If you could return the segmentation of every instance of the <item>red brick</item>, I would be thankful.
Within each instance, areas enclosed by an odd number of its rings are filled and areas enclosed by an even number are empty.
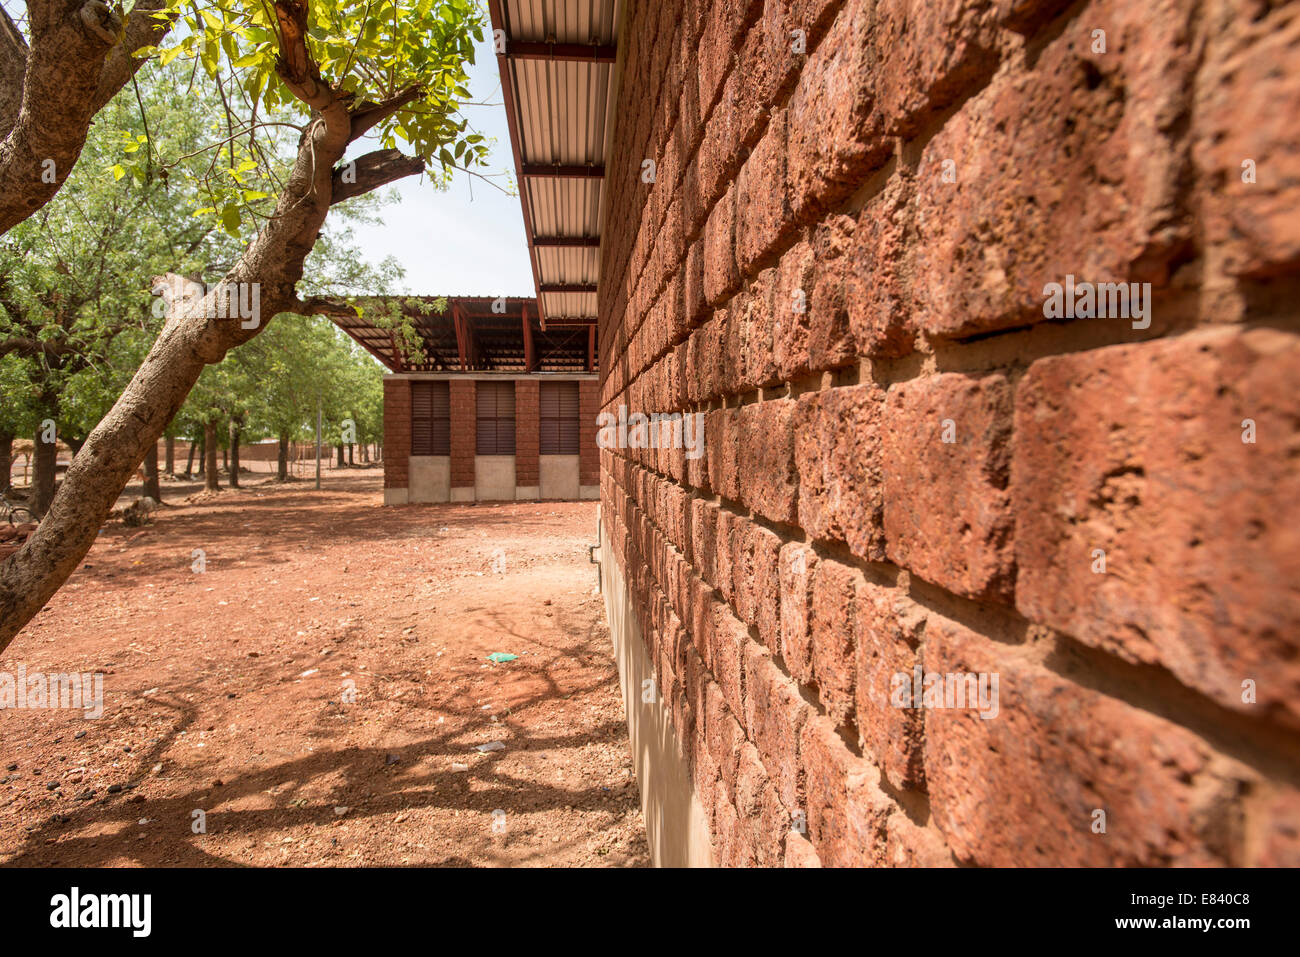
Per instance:
[[[876,73],[890,80],[880,85],[878,108],[882,112],[886,133],[911,138],[919,133],[926,119],[970,92],[982,88],[998,64],[996,17],[986,4],[972,4],[966,0],[876,0],[873,40],[879,58]]]
[[[1018,389],[1016,417],[1017,440],[1011,492],[1017,517],[1018,607],[1029,619],[1063,629],[1080,640],[1138,664],[1157,664],[1227,708],[1300,722],[1300,554],[1300,473],[1292,465],[1300,439],[1300,402],[1293,384],[1300,361],[1300,336],[1275,330],[1220,329],[1172,339],[1049,358],[1034,363]],[[1257,681],[1258,704],[1243,703],[1242,682]],[[1257,443],[1243,444],[1243,419],[1255,420]],[[1094,573],[1094,549],[1105,551],[1105,574]]]
[[[901,810],[890,815],[887,821],[887,841],[886,860],[891,867],[953,867],[955,862],[940,833],[933,826],[925,827],[918,826]]]
[[[787,380],[798,378],[811,371],[808,348],[811,300],[815,286],[815,256],[812,244],[805,240],[796,244],[783,254],[778,265],[774,282],[773,311],[773,360],[779,376]]]
[[[450,483],[452,488],[473,488],[475,484],[475,463],[477,430],[475,401],[476,389],[475,380],[455,378],[449,381],[449,396],[451,423],[450,450]]]
[[[796,517],[797,485],[794,462],[794,401],[777,399],[744,406],[736,411],[735,419],[737,460],[740,479],[739,499],[747,508],[771,521],[793,523]]]
[[[1196,61],[1189,24],[1196,6],[1191,0],[1161,0],[1137,7],[1122,0],[1094,0],[1087,15],[1070,20],[1037,59],[1033,70],[1005,72],[960,108],[926,146],[918,169],[914,298],[917,324],[933,336],[959,336],[1043,322],[1044,284],[1064,281],[1067,274],[1092,283],[1134,280],[1165,284],[1170,268],[1186,251],[1191,239],[1191,217],[1185,206],[1186,145],[1176,137],[1176,118],[1186,107]],[[1107,24],[1108,49],[1102,56],[1091,52],[1091,32],[1099,22]],[[956,183],[943,182],[943,160],[954,160]]]
[[[796,454],[799,487],[798,522],[814,539],[845,541],[855,555],[874,562],[884,558],[880,457],[880,426],[884,395],[876,385],[861,385],[805,394],[798,399]]]
[[[515,460],[516,486],[536,486],[539,481],[539,382],[535,379],[520,379],[515,382],[516,445]],[[584,433],[587,420],[583,418]]]
[[[910,177],[894,177],[878,194],[868,201],[858,216],[852,246],[840,260],[836,277],[841,285],[838,291],[829,286],[824,294],[832,302],[835,295],[847,313],[856,352],[865,356],[898,357],[911,352],[913,335],[908,321],[911,311],[910,286],[906,277],[912,267],[907,248],[914,226],[913,190]]]
[[[742,622],[734,616],[726,605],[721,603],[715,607],[715,624],[711,654],[708,661],[729,709],[736,715],[744,714],[743,687],[743,669],[742,658],[745,646],[749,644],[748,631]]]
[[[884,526],[888,558],[922,578],[967,597],[1010,600],[1014,582],[1013,524],[1007,488],[1011,461],[1012,392],[1005,378],[999,374],[977,378],[955,373],[946,373],[897,384],[886,396],[883,437]]]
[[[811,612],[811,633],[813,676],[822,706],[836,727],[847,724],[854,713],[855,695],[854,631],[856,626],[856,591],[862,576],[857,570],[830,560],[821,560],[813,580]]]
[[[715,561],[716,547],[716,527],[718,511],[718,505],[701,498],[693,498],[690,503],[691,513],[691,530],[692,552],[696,566],[701,576],[711,584],[717,577]]]
[[[885,826],[894,806],[878,787],[878,774],[873,767],[850,752],[825,718],[817,716],[805,724],[801,733],[801,757],[806,789],[808,835],[824,867],[879,866],[885,862],[887,835]]]
[[[855,267],[850,254],[856,222],[850,215],[827,217],[814,232],[813,249],[817,264],[816,281],[810,297],[807,341],[809,369],[819,371],[841,367],[855,362],[856,352],[850,325],[849,308],[845,298],[845,276]]]
[[[924,788],[923,742],[924,716],[920,709],[896,707],[890,697],[895,675],[906,675],[910,681],[918,660],[916,651],[923,633],[925,613],[898,591],[872,582],[863,582],[858,589],[854,635],[857,675],[855,687],[857,724],[864,752],[873,759],[891,785],[900,790]]]
[[[407,488],[409,481],[409,461],[411,445],[411,399],[410,380],[387,376],[383,379],[384,405],[384,488]]]
[[[735,803],[738,752],[745,739],[744,733],[737,719],[728,709],[720,687],[716,682],[709,682],[706,691],[706,720],[708,749],[719,771],[719,775],[729,799]]]
[[[887,161],[893,147],[885,137],[873,100],[874,80],[870,47],[870,4],[865,0],[848,0],[824,40],[803,66],[797,86],[791,96],[788,111],[789,135],[788,178],[792,211],[797,219],[808,220],[846,199],[856,190],[865,174]]]
[[[1148,712],[1073,683],[955,625],[932,618],[926,628],[925,665],[926,673],[998,675],[997,716],[985,719],[977,709],[929,708],[926,717],[926,773],[934,819],[958,859],[984,866],[1203,866],[1231,863],[1229,849],[1236,826],[1233,800],[1244,785],[1243,770],[1214,754],[1199,737]],[[1092,832],[1095,810],[1106,812],[1106,833]]]
[[[756,611],[754,624],[762,641],[769,649],[776,650],[779,646],[781,619],[781,591],[778,565],[781,542],[779,537],[765,528],[754,526],[751,535],[753,550],[754,588],[756,596]]]
[[[737,181],[737,204],[741,214],[736,221],[736,259],[742,275],[750,276],[794,233],[795,225],[786,192],[786,117],[784,109],[776,109],[771,114],[767,129],[740,171]]]
[[[706,300],[710,305],[716,305],[739,290],[741,278],[735,259],[734,248],[735,218],[735,187],[728,189],[721,200],[715,205],[707,220],[704,233],[703,270],[704,289]]]
[[[754,852],[748,841],[747,836],[735,809],[726,799],[725,794],[719,795],[715,793],[715,822],[714,831],[716,864],[721,867],[751,867],[757,864]]]
[[[1244,16],[1236,4],[1224,4],[1218,14],[1219,22],[1208,25],[1207,58],[1196,88],[1205,96],[1198,106],[1195,123],[1195,157],[1203,179],[1216,186],[1205,195],[1203,208],[1208,242],[1221,247],[1225,270],[1233,275],[1264,279],[1300,269],[1300,138],[1294,118],[1300,114],[1300,71],[1279,67],[1300,61],[1300,17],[1294,7],[1273,10],[1266,16]],[[1255,183],[1244,183],[1242,163],[1248,159],[1255,163]]]
[[[821,864],[815,850],[806,837],[796,833],[786,835],[784,866],[788,868],[820,868]]]
[[[800,765],[798,761],[799,737],[803,725],[813,711],[801,697],[792,683],[776,666],[769,655],[758,644],[750,643],[745,648],[745,727],[748,736],[757,749],[774,787],[784,806],[792,811],[800,807],[802,790]]]
[[[780,653],[795,680],[804,685],[812,683],[812,647],[810,627],[812,584],[815,574],[818,558],[811,548],[799,543],[788,543],[780,549],[781,639]]]

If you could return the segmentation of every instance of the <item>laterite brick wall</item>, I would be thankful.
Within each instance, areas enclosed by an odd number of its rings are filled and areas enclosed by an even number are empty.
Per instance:
[[[383,381],[384,395],[384,485],[386,489],[400,488],[405,489],[409,483],[409,460],[411,449],[411,382],[406,379],[385,377]]]
[[[631,3],[623,26],[602,254],[600,411],[702,412],[705,454],[691,461],[680,448],[601,451],[602,517],[630,592],[658,689],[708,821],[718,865],[1300,864],[1300,141],[1300,4],[1239,0],[666,0]],[[1079,281],[1151,283],[1149,326],[1138,318],[1047,318],[1045,284]],[[896,706],[893,680],[925,674],[998,676],[997,710]]]

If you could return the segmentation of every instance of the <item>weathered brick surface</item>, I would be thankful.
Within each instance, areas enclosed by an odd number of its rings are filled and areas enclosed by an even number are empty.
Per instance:
[[[904,382],[890,389],[886,398],[882,447],[883,517],[887,556],[897,564],[964,597],[1010,599],[1013,585],[1012,519],[1007,488],[1011,463],[1012,391],[1001,374],[978,378],[952,373]]]
[[[452,379],[449,383],[449,398],[451,431],[450,442],[450,483],[452,488],[472,488],[475,483],[475,458],[477,445],[476,392],[474,379]]]
[[[990,866],[1063,865],[1206,865],[1234,863],[1232,848],[1241,844],[1231,800],[1243,783],[1238,767],[1222,760],[1199,737],[1149,713],[1079,685],[1020,659],[958,626],[931,621],[926,630],[925,670],[934,673],[986,673],[1000,676],[997,716],[985,719],[977,709],[926,709],[926,774],[937,824],[958,858]],[[1105,812],[1105,833],[1093,831],[1097,811]]]
[[[1300,473],[1293,465],[1300,446],[1300,398],[1292,385],[1300,360],[1300,336],[1282,331],[1223,329],[1168,340],[1045,359],[1033,364],[1018,391],[1016,456],[1011,490],[1017,514],[1018,606],[1024,614],[1134,663],[1159,665],[1226,707],[1253,713],[1276,710],[1292,723],[1300,722]],[[1256,681],[1257,703],[1243,703],[1242,682]],[[1243,420],[1254,420],[1256,442],[1243,443]],[[1098,548],[1104,552],[1105,573],[1096,572]]]
[[[870,42],[871,5],[865,0],[847,0],[824,41],[804,64],[789,103],[789,194],[793,214],[802,221],[813,218],[854,193],[865,174],[884,163],[892,149],[874,106]]]
[[[836,726],[845,724],[853,713],[855,676],[854,653],[854,633],[856,625],[856,593],[862,576],[856,570],[832,560],[822,560],[818,565],[812,588],[810,632],[811,636],[812,678],[818,690],[821,705]]]
[[[956,113],[926,146],[917,182],[916,324],[935,335],[958,336],[1044,321],[1043,286],[1071,274],[1093,283],[1141,279],[1159,283],[1167,281],[1170,261],[1183,253],[1191,237],[1191,221],[1180,187],[1187,162],[1187,144],[1177,135],[1179,115],[1184,111],[1196,58],[1189,25],[1194,5],[1190,0],[1167,0],[1140,6],[1116,1],[1091,3],[1089,15],[1072,19],[1036,61],[1034,69],[1000,74]],[[1094,23],[1108,23],[1106,54],[1092,53]],[[944,181],[944,161],[952,160],[955,182]]]
[[[1300,129],[1288,119],[1300,114],[1300,70],[1279,68],[1280,63],[1294,64],[1300,56],[1300,10],[1283,8],[1270,17],[1258,20],[1240,15],[1239,4],[1222,4],[1207,45],[1207,67],[1198,88],[1200,97],[1195,124],[1197,164],[1203,176],[1219,186],[1205,197],[1204,208],[1209,240],[1222,245],[1225,270],[1233,274],[1261,279],[1294,271],[1300,263],[1300,218],[1293,214],[1300,205]]]
[[[801,736],[801,760],[806,788],[808,836],[824,866],[878,866],[886,862],[886,822],[893,807],[878,786],[878,774],[870,764],[850,752],[825,718],[816,717],[805,724]]]
[[[679,0],[629,7],[619,91],[606,167],[599,303],[600,387],[583,393],[583,419],[620,407],[702,414],[703,456],[670,447],[611,449],[582,460],[601,489],[603,520],[712,834],[715,862],[729,866],[838,866],[1300,864],[1300,800],[1289,772],[1300,732],[1300,514],[1300,411],[1291,382],[1297,363],[1297,216],[1300,5],[1236,0]],[[1045,284],[1149,282],[1149,316],[1047,317]],[[980,675],[998,678],[997,716],[946,706],[942,690],[977,687]],[[644,157],[659,163],[654,185],[638,179]],[[929,682],[939,700],[908,700]]]
[[[409,380],[385,376],[383,387],[384,391],[384,488],[407,488],[409,484],[409,461],[411,446],[411,393]]]
[[[886,779],[901,791],[924,785],[923,751],[924,716],[920,709],[898,707],[891,694],[896,681],[910,679],[919,660],[917,648],[924,634],[925,613],[894,588],[864,581],[858,587],[854,612],[854,640],[856,659],[855,690],[857,725],[864,752],[872,757]]]
[[[884,395],[877,387],[865,385],[810,393],[799,398],[796,430],[796,458],[799,484],[798,501],[798,522],[813,538],[845,541],[856,556],[875,561],[884,556],[883,506],[880,467],[881,418]]]
[[[536,486],[539,481],[539,431],[540,427],[539,382],[534,379],[520,379],[515,382],[516,447],[515,468],[517,486]]]

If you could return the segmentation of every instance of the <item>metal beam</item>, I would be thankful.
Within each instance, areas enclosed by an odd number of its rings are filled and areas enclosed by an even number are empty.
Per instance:
[[[467,363],[467,356],[470,350],[468,340],[469,332],[464,318],[458,305],[453,305],[453,318],[456,334],[459,363],[462,371],[467,371],[469,367]]]
[[[550,284],[542,284],[539,288],[539,294],[556,293],[595,293],[598,289],[597,284],[574,284],[552,283]]]
[[[534,371],[534,350],[531,332],[531,326],[529,321],[527,304],[525,303],[523,307],[522,321],[525,359],[525,365],[526,371],[530,372]]]
[[[533,245],[539,248],[548,247],[571,248],[600,248],[600,237],[573,237],[551,236],[534,237]]]
[[[523,163],[521,170],[521,175],[526,178],[549,178],[594,179],[603,178],[605,174],[604,166],[600,164],[563,164]]]
[[[612,44],[557,43],[541,41],[525,41],[506,39],[503,57],[507,59],[532,60],[545,60],[579,62],[604,63],[612,64],[616,62],[617,48]]]

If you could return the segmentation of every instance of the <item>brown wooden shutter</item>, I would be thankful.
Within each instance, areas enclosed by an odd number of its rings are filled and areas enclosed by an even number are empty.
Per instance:
[[[416,382],[412,383],[411,438],[411,455],[450,455],[450,418],[449,385],[446,381]]]
[[[515,398],[513,382],[496,382],[480,380],[476,383],[477,427],[476,452],[481,455],[513,455],[515,451]]]
[[[539,391],[539,450],[541,454],[577,454],[579,450],[580,422],[578,382],[542,382]]]

